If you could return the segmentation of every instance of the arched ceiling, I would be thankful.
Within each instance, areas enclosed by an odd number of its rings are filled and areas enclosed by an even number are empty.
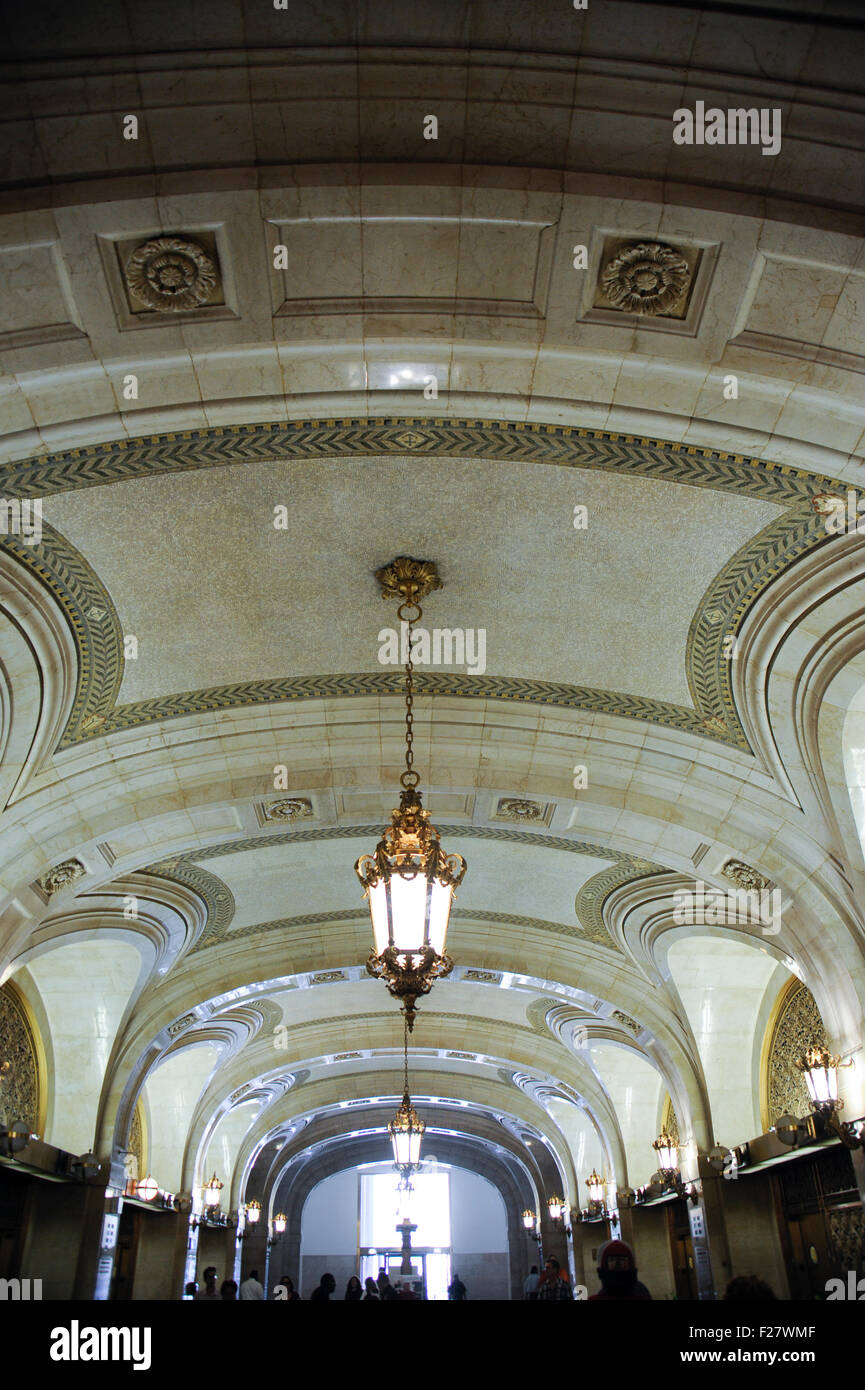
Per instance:
[[[378,1131],[401,1088],[398,1008],[364,970],[371,932],[352,864],[376,842],[393,806],[402,756],[401,668],[380,659],[396,611],[382,604],[373,573],[401,552],[436,560],[445,586],[425,604],[424,623],[473,635],[473,658],[419,671],[415,755],[442,840],[469,861],[449,937],[458,968],[423,1003],[410,1057],[414,1090],[454,1133],[501,1136],[540,1190],[551,1180],[531,1154],[538,1144],[576,1201],[575,1146],[600,1152],[620,1185],[646,1181],[654,1161],[645,1136],[669,1093],[685,1139],[710,1147],[717,1126],[754,1125],[754,1098],[723,1091],[725,1066],[744,1036],[752,1059],[772,1000],[791,971],[806,978],[839,1051],[861,1043],[865,979],[862,857],[844,763],[844,715],[861,707],[861,546],[857,534],[829,535],[819,497],[862,485],[865,244],[857,115],[865,98],[851,58],[862,17],[833,0],[819,21],[804,7],[608,3],[581,14],[562,5],[208,6],[206,45],[197,19],[179,18],[158,4],[91,6],[88,25],[55,6],[50,52],[21,7],[1,7],[21,121],[7,123],[20,155],[0,193],[0,258],[11,284],[0,335],[3,495],[41,501],[41,536],[0,536],[2,663],[0,959],[62,1042],[89,992],[115,1028],[96,1078],[84,1067],[73,1118],[54,1105],[50,1141],[77,1145],[84,1114],[98,1152],[120,1155],[142,1096],[163,1185],[189,1190],[228,1130],[233,1204],[276,1151],[293,1159],[321,1140]],[[724,890],[732,861],[756,870],[784,901],[777,934],[758,919],[698,929],[675,922],[675,896],[698,878]],[[700,100],[780,108],[782,151],[675,146],[672,111]],[[137,297],[129,257],[159,237],[196,245],[211,278],[191,308],[155,309]],[[602,289],[614,258],[637,245],[672,249],[684,269],[677,313],[622,311]],[[118,941],[135,947],[141,968],[110,969]],[[710,1007],[731,980],[724,1030],[712,1032]],[[84,961],[76,991],[62,978],[65,951]],[[851,1114],[865,1109],[861,1075],[849,1080]],[[438,114],[439,140],[423,140],[426,114]],[[122,139],[127,113],[138,114],[138,141]]]

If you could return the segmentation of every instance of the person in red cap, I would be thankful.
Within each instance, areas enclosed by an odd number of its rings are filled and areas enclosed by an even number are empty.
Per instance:
[[[609,1240],[598,1251],[598,1274],[602,1287],[601,1291],[591,1296],[588,1301],[642,1301],[651,1300],[651,1296],[645,1286],[638,1282],[634,1252],[628,1244],[620,1240]]]

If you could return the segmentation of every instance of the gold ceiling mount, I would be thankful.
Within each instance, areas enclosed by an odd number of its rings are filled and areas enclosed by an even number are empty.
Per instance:
[[[375,572],[375,576],[381,587],[383,600],[401,599],[401,603],[417,605],[417,601],[434,591],[443,588],[443,584],[434,561],[419,560],[408,556],[398,556],[388,564]]]

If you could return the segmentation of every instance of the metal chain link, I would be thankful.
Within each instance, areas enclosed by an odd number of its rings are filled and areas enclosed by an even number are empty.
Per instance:
[[[405,770],[399,779],[403,787],[416,786],[420,780],[419,775],[413,768],[413,707],[414,695],[413,672],[414,668],[413,657],[413,635],[414,625],[423,615],[419,604],[410,600],[400,605],[397,616],[408,625],[407,661],[405,669],[406,739]],[[418,610],[414,616],[407,617],[404,610],[410,606]]]

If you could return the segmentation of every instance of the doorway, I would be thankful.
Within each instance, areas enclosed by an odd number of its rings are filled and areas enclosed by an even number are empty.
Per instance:
[[[124,1204],[119,1223],[111,1297],[111,1301],[128,1301],[132,1298],[139,1233],[140,1215],[131,1206]]]
[[[680,1301],[696,1301],[699,1295],[694,1256],[687,1211],[683,1202],[677,1201],[668,1205],[668,1223],[676,1299]]]

